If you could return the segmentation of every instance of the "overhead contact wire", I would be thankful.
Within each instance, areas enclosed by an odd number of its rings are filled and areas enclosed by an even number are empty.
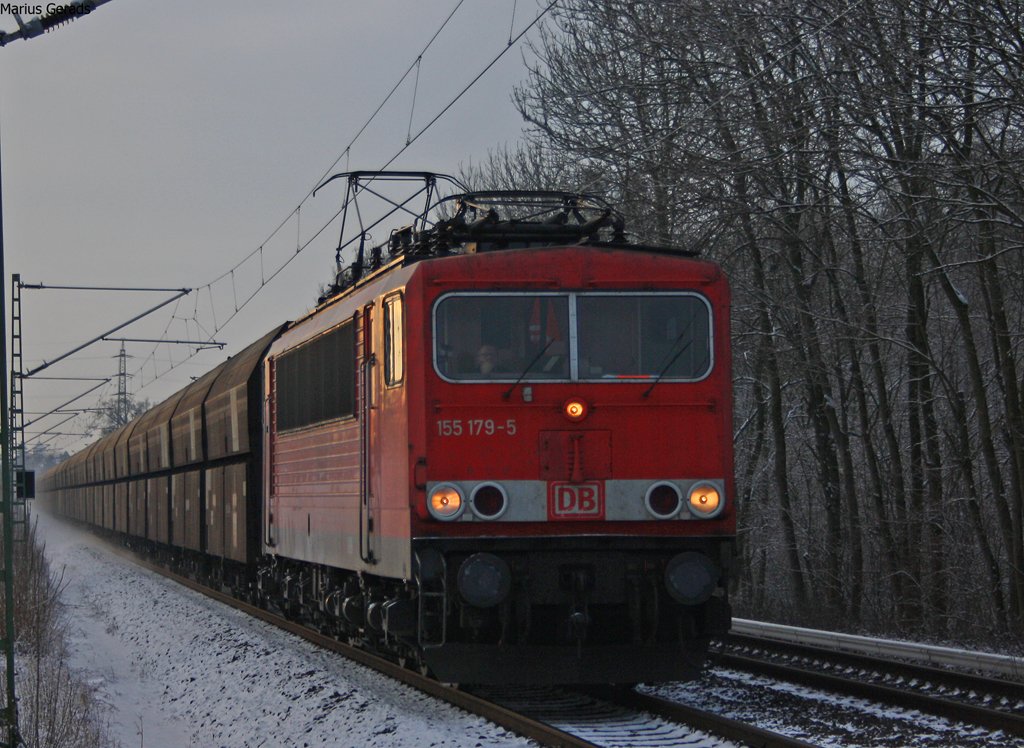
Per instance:
[[[512,39],[512,44],[505,47],[436,115],[387,161],[382,170],[386,168],[404,153],[407,148],[427,131],[463,97],[507,52],[517,42],[524,36],[557,4],[559,0],[552,0],[523,30]],[[348,152],[357,139],[368,126],[422,56],[433,43],[465,0],[460,0],[414,62],[408,68],[400,81],[393,88],[345,149],[320,178],[318,185]],[[266,277],[257,289],[239,305],[238,311],[245,307],[252,298],[269,283],[303,250],[335,221],[344,210],[342,205],[316,233],[268,277]],[[228,317],[221,326],[215,323],[215,328],[211,334],[216,334],[236,316],[237,312]],[[225,273],[206,286],[208,287],[229,274]],[[298,208],[289,217],[298,213]],[[305,199],[312,194],[312,189]]]
[[[204,331],[211,339],[237,316],[259,292],[271,282],[305,249],[323,233],[343,212],[344,204],[304,243],[300,239],[296,250],[278,267],[269,276],[265,276],[263,252],[265,244],[276,235],[291,218],[300,216],[301,206],[313,193],[315,186],[307,194],[293,212],[277,226],[264,242],[232,267],[203,286],[208,292],[214,324],[212,331]],[[261,284],[238,305],[236,310],[219,324],[216,318],[212,289],[212,285],[232,274],[256,253],[260,253],[261,267]],[[436,123],[519,41],[545,16],[558,4],[559,0],[553,0],[528,24],[472,79],[425,125],[413,135],[407,141],[380,169],[385,170]],[[348,155],[352,146],[376,117],[410,73],[420,62],[423,55],[435,41],[465,1],[460,0],[403,75],[340,154],[317,182],[317,187],[343,157]],[[194,353],[172,367],[166,373],[194,357]]]

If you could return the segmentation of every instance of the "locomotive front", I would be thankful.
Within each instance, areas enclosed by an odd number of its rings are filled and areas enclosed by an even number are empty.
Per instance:
[[[728,285],[718,266],[668,251],[618,246],[566,246],[469,253],[422,263],[407,290],[409,337],[421,390],[410,394],[411,491],[413,496],[412,548],[418,589],[417,634],[424,661],[440,680],[482,683],[507,681],[601,683],[688,679],[699,673],[711,638],[726,633],[731,622],[726,587],[735,522],[731,426]]]

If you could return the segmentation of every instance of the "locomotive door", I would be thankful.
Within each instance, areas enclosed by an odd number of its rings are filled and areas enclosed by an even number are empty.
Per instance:
[[[357,315],[357,352],[360,442],[359,515],[360,557],[365,563],[372,564],[377,563],[379,537],[377,500],[374,495],[372,473],[374,465],[373,456],[378,447],[376,433],[376,410],[374,398],[375,367],[375,354],[373,348],[372,321],[373,304],[368,304]]]

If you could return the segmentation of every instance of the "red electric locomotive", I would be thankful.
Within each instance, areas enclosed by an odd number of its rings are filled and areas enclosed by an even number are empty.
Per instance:
[[[703,663],[709,640],[729,630],[726,582],[736,524],[732,453],[728,282],[717,265],[675,251],[627,244],[612,210],[593,198],[562,193],[477,193],[458,196],[450,217],[431,226],[395,232],[387,245],[354,262],[312,314],[283,328],[254,368],[248,392],[261,392],[262,413],[253,415],[250,484],[241,486],[253,552],[231,578],[246,593],[322,628],[432,671],[440,680],[469,683],[608,683],[694,678]],[[198,486],[197,518],[205,517],[208,489]],[[165,507],[172,547],[177,517]],[[349,175],[350,186],[369,175]]]

